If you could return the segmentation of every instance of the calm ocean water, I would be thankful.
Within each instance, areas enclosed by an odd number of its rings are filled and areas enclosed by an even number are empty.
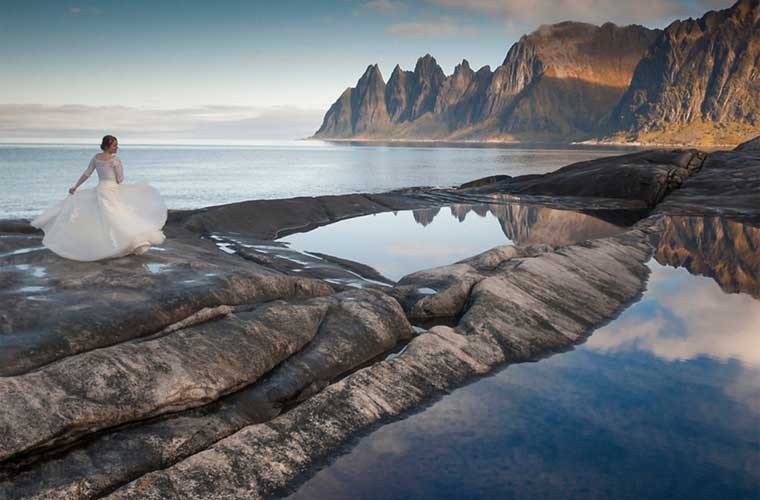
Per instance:
[[[266,199],[360,192],[380,192],[409,186],[450,186],[493,174],[517,175],[548,172],[573,162],[632,151],[628,149],[584,148],[558,149],[499,146],[362,145],[338,144],[313,141],[265,142],[242,146],[135,145],[122,144],[119,154],[125,166],[126,182],[147,182],[162,192],[169,209],[194,208],[253,199]],[[33,217],[52,203],[64,197],[86,167],[92,155],[98,152],[97,146],[49,144],[39,145],[0,144],[0,218]],[[95,187],[95,174],[83,187]]]

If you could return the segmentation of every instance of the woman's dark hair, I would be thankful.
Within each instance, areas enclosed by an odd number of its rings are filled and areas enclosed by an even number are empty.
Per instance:
[[[116,137],[115,137],[111,135],[105,135],[102,139],[100,147],[103,151],[107,150],[113,143],[117,141]]]

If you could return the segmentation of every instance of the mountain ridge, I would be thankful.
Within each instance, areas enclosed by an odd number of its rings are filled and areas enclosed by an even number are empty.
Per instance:
[[[741,0],[729,9],[708,12],[698,20],[675,21],[663,31],[637,25],[619,26],[609,22],[600,26],[570,21],[540,27],[511,45],[502,63],[492,71],[489,65],[473,70],[465,59],[447,76],[430,53],[418,59],[413,72],[396,65],[386,85],[377,65],[370,65],[354,87],[349,87],[328,111],[313,138],[356,140],[416,140],[521,142],[657,142],[659,137],[679,142],[679,133],[690,143],[725,141],[734,145],[755,135],[760,118],[760,15],[759,0]],[[690,93],[703,88],[712,89],[699,99]],[[724,63],[714,54],[728,54]],[[367,90],[367,80],[372,77],[372,91]],[[670,128],[678,132],[668,136]]]

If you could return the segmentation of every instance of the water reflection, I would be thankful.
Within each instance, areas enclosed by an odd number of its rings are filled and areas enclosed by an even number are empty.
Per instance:
[[[758,271],[757,228],[716,218],[678,218],[670,219],[649,264],[652,274],[643,298],[608,325],[598,330],[579,349],[532,363],[516,365],[456,391],[421,412],[378,429],[301,486],[291,498],[592,498],[756,498],[760,487],[760,303],[757,298]],[[533,233],[537,223],[525,225]]]
[[[448,264],[474,255],[499,245],[544,243],[554,245],[563,245],[589,239],[613,235],[625,230],[620,226],[580,212],[494,201],[490,204],[453,204],[446,208],[440,207],[371,215],[345,220],[304,233],[295,234],[282,239],[294,249],[319,252],[367,264],[393,280],[418,270]]]
[[[642,352],[603,354],[586,347],[535,363],[517,365],[450,394],[426,410],[380,428],[301,486],[291,499],[481,498],[754,498],[760,486],[757,415],[750,406],[760,398],[760,388],[746,381],[758,375],[735,364],[701,358],[685,362],[669,362]],[[742,385],[731,395],[724,388]]]
[[[760,367],[760,302],[746,294],[727,294],[711,279],[689,274],[687,270],[670,268],[651,261],[650,266],[652,271],[646,292],[642,300],[624,312],[617,320],[595,332],[586,343],[589,347],[599,350],[644,350],[666,360],[684,360],[707,356],[722,360],[738,359],[743,363]]]
[[[717,217],[684,217],[668,217],[665,222],[666,226],[658,245],[655,257],[660,264],[676,267],[685,267],[689,272],[711,277],[727,292],[744,292],[760,299],[760,227],[732,221]]]

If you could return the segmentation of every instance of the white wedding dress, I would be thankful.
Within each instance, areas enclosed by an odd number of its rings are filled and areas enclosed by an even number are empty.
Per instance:
[[[31,225],[44,231],[43,245],[64,258],[80,261],[91,261],[147,252],[151,245],[161,244],[165,239],[162,229],[167,219],[167,209],[157,190],[146,184],[123,184],[123,168],[120,158],[113,156],[106,160],[93,157],[83,175],[88,177],[96,170],[100,181],[95,188],[79,190],[51,207],[32,221]]]

